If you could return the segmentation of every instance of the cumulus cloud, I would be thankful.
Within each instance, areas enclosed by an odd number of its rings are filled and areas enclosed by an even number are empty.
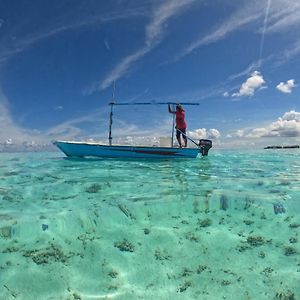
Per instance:
[[[239,137],[243,137],[244,135],[244,130],[240,129],[236,131],[236,136]]]
[[[281,82],[276,86],[277,90],[281,91],[283,93],[291,93],[293,88],[295,87],[295,80],[293,79],[291,79],[286,82],[287,83]]]
[[[217,129],[212,129],[200,128],[193,131],[189,131],[188,134],[191,138],[196,139],[216,139],[220,138],[221,134],[220,133]]]
[[[232,97],[252,96],[254,95],[255,91],[256,91],[261,88],[262,88],[265,83],[265,81],[262,75],[258,71],[254,71],[251,75],[241,86],[239,92],[235,93],[232,94]]]
[[[228,139],[235,138],[239,139],[241,138],[245,138],[247,135],[247,130],[243,129],[239,129],[237,130],[236,130],[226,135],[226,138],[230,138]],[[248,131],[249,133],[249,130]]]
[[[286,112],[283,116],[278,118],[275,122],[273,122],[265,127],[253,129],[247,136],[248,137],[254,138],[269,137],[299,137],[300,135],[300,112],[297,112],[293,110],[292,111]]]

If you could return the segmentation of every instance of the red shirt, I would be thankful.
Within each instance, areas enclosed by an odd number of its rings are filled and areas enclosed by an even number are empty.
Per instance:
[[[176,110],[176,128],[181,129],[186,129],[187,125],[186,127],[185,116],[185,112],[182,110]]]

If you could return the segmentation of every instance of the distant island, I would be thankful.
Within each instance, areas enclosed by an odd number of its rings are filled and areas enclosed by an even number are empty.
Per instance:
[[[263,148],[265,149],[287,149],[300,148],[300,146],[298,145],[293,145],[289,146],[267,146]]]

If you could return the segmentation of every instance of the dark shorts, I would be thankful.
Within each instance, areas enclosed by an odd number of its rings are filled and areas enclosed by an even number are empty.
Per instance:
[[[179,138],[180,138],[181,133],[184,133],[184,135],[182,135],[184,139],[186,139],[186,135],[185,137],[186,132],[186,128],[182,129],[178,128],[177,130],[176,128],[176,137]]]

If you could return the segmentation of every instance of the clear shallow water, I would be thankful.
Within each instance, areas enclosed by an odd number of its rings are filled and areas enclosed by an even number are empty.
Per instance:
[[[0,154],[0,269],[0,299],[241,299],[299,299],[300,293],[300,152],[296,150],[234,151],[213,151],[208,157],[189,160],[140,161],[120,160],[66,160],[60,153]],[[282,204],[284,212],[275,214],[274,204]]]

